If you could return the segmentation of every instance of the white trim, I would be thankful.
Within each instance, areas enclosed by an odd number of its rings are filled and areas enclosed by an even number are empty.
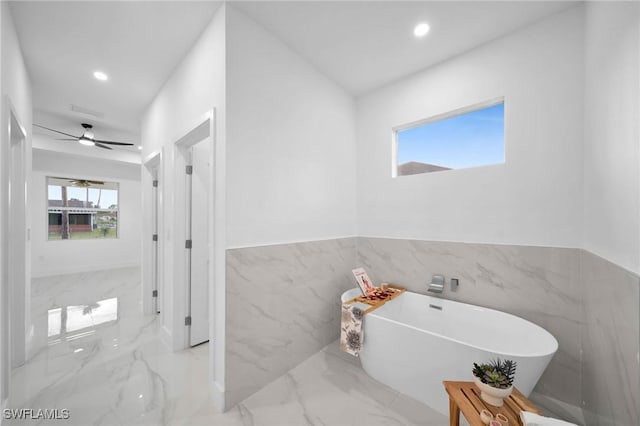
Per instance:
[[[161,151],[155,151],[150,154],[144,159],[143,159],[142,163],[147,170],[151,171],[154,169],[158,168],[161,162]]]
[[[439,121],[482,109],[497,105],[501,103],[505,103],[505,96],[499,97],[453,110],[423,119],[392,127],[394,133],[427,124]]]
[[[397,168],[398,170],[398,134],[399,130],[392,129],[392,134],[391,136],[392,140],[391,155],[391,177],[394,178],[398,177]]]
[[[120,211],[120,182],[113,181],[108,179],[101,179],[105,184],[110,186],[106,188],[88,186],[86,187],[70,185],[59,185],[50,183],[50,179],[73,180],[91,180],[95,179],[85,177],[80,178],[63,178],[51,176],[46,172],[44,173],[45,181],[45,189],[44,194],[45,200],[44,205],[46,210],[44,218],[46,230],[45,239],[46,243],[61,241],[81,241],[92,240],[96,241],[117,240],[121,239],[120,230],[120,222],[121,218]],[[49,238],[49,213],[61,213],[65,211],[76,214],[94,214],[107,212],[110,213],[116,213],[116,225],[115,227],[116,233],[115,237],[111,237],[80,239],[76,239],[72,238],[66,239]],[[49,206],[49,186],[55,186],[71,188],[83,188],[87,190],[87,199],[89,192],[89,188],[116,191],[116,209],[79,207]],[[68,224],[69,228],[69,233],[71,234],[70,224]],[[112,188],[112,184],[116,187]],[[93,220],[90,224],[93,225]]]
[[[448,243],[465,244],[487,245],[510,246],[531,247],[546,248],[569,249],[584,249],[580,247],[570,246],[554,246],[519,242],[498,242],[476,241],[449,239],[425,238],[418,238],[399,236],[368,235],[367,235],[360,235],[356,238],[386,239],[397,240],[402,240],[422,242]]]
[[[590,251],[581,247],[573,246],[565,246],[559,245],[553,246],[534,243],[516,242],[498,242],[476,241],[449,239],[419,238],[402,236],[392,236],[384,235],[368,234],[366,235],[355,235],[339,236],[306,240],[295,240],[278,242],[260,243],[232,246],[225,248],[229,250],[248,249],[252,248],[267,247],[282,245],[308,243],[357,238],[387,239],[426,242],[452,243],[467,244],[489,245],[512,246],[538,247],[545,248],[580,249]]]
[[[31,282],[31,272],[28,268],[30,263],[30,236],[29,209],[31,136],[22,124],[22,120],[8,95],[4,95],[1,100],[0,133],[0,151],[3,162],[0,173],[0,202],[6,214],[0,226],[0,258],[1,266],[0,293],[7,293],[0,296],[0,348],[6,352],[6,357],[0,352],[0,397],[8,401],[12,392],[11,372],[13,368],[24,363],[31,352],[31,342],[28,335],[31,331],[30,304],[29,298]],[[16,163],[12,160],[16,149],[20,157],[19,170],[15,173]],[[15,206],[12,191],[21,195],[18,200],[21,206]],[[12,134],[19,135],[16,143],[21,146],[15,147]],[[6,335],[2,331],[6,328]],[[6,316],[7,322],[3,323]]]
[[[190,163],[189,158],[189,149],[194,145],[203,141],[210,143],[210,162],[212,166],[209,185],[209,200],[215,204],[215,152],[216,148],[215,125],[215,110],[213,109],[200,116],[188,130],[173,139],[173,163],[174,175],[172,204],[175,212],[173,220],[174,236],[173,240],[174,258],[175,265],[173,278],[172,313],[172,348],[177,351],[189,347],[189,329],[185,326],[184,321],[189,309],[189,289],[186,283],[188,255],[184,245],[187,238],[186,206],[187,200],[186,195],[182,189],[186,184],[185,166]],[[215,244],[210,240],[211,249],[209,254],[210,273],[213,274],[215,263]],[[209,313],[215,308],[210,304],[213,300],[212,295],[215,290],[215,278],[211,274],[209,288],[210,300]],[[215,221],[215,210],[207,214],[211,222],[209,238],[212,238]],[[210,336],[215,334],[210,320]],[[218,340],[211,339],[214,343]]]
[[[66,207],[61,206],[57,207],[47,207],[49,213],[60,213],[65,210],[71,212],[81,214],[88,214],[102,212],[117,212],[117,209],[95,208],[73,207]]]
[[[214,109],[200,115],[197,119],[193,120],[192,125],[186,127],[184,131],[178,132],[171,140],[172,141],[171,146],[179,145],[185,147],[191,146],[199,142],[208,137],[212,137],[211,129],[209,130],[209,134],[206,136],[201,136],[206,134],[206,126],[204,126],[207,122],[211,123],[215,118]],[[198,137],[201,139],[194,139]]]
[[[156,315],[158,310],[160,311],[160,321],[163,321],[162,312],[162,302],[164,298],[163,277],[162,268],[164,252],[163,204],[164,176],[163,149],[150,154],[144,159],[141,171],[141,188],[143,203],[142,210],[143,220],[141,231],[142,245],[142,263],[141,276],[142,284],[141,288],[142,294],[142,310],[145,315]],[[155,192],[155,202],[157,206],[156,217],[156,233],[159,237],[156,243],[155,264],[153,257],[154,242],[150,239],[153,232],[153,220],[144,220],[154,214],[154,190]],[[154,299],[152,294],[154,277],[156,282],[158,297]],[[151,185],[154,179],[158,181],[158,186],[155,188]]]
[[[29,248],[26,239],[28,225],[26,219],[29,208],[28,204],[27,183],[28,179],[27,160],[27,133],[16,110],[9,97],[5,96],[7,116],[6,127],[7,134],[9,166],[8,184],[11,189],[8,194],[8,221],[9,226],[7,239],[12,248],[7,254],[8,264],[7,270],[9,279],[9,303],[13,306],[9,308],[10,345],[11,367],[14,368],[24,364],[27,359],[27,321],[25,315],[29,315],[29,300],[27,300],[27,287],[31,286],[27,281],[27,261]],[[21,162],[17,177],[19,182],[13,182],[15,165],[13,161],[14,148],[18,150]],[[12,138],[14,120],[17,125],[17,132],[20,136],[19,147],[15,147]],[[13,206],[13,193],[14,189],[18,194],[22,192],[20,200],[20,206]],[[18,265],[25,268],[17,271],[12,266]],[[17,290],[16,285],[21,285],[18,294],[11,294]],[[16,220],[20,221],[21,227],[15,228]],[[13,311],[18,306],[22,307],[17,311]]]
[[[214,405],[218,412],[222,413],[226,411],[225,402],[225,391],[223,386],[219,383],[213,380],[210,384],[210,390],[212,398]]]
[[[501,104],[505,104],[505,96],[495,98],[463,107],[423,119],[392,127],[391,177],[395,178],[399,177],[398,172],[398,133],[401,131],[444,120]],[[443,171],[457,170],[506,164],[506,135],[503,143],[504,161],[500,163],[496,163],[476,165],[468,167],[458,168]],[[407,176],[415,176],[429,174],[429,172],[423,172],[410,175],[402,175],[403,178]]]
[[[231,246],[226,247],[226,250],[232,250],[274,246],[285,245],[298,244],[339,240],[349,239],[358,237],[358,235],[347,235],[345,236],[334,236],[305,240],[288,240],[269,242],[257,242],[253,244],[243,244]]]

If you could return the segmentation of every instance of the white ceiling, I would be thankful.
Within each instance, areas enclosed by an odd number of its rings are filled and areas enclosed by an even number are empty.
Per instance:
[[[138,143],[141,115],[208,23],[222,2],[216,1],[11,1],[11,9],[33,88],[34,122],[76,135],[82,134],[81,122],[93,123],[96,139],[120,140]],[[255,2],[234,2],[233,6],[250,16],[352,94],[359,95],[471,49],[575,4],[575,2],[543,1],[522,2],[390,1],[259,1]],[[423,39],[415,39],[412,33],[415,24],[422,21],[429,22],[432,31]],[[106,72],[111,79],[100,83],[91,76],[96,69]],[[97,112],[99,117],[71,111],[71,104]],[[37,133],[52,138],[56,135],[34,128]],[[97,155],[103,150],[93,148]]]
[[[547,1],[370,1],[335,2],[327,1],[272,2],[258,1],[254,2],[235,2],[234,6],[262,25],[352,94],[359,95],[469,50],[550,15],[577,4],[577,2]],[[423,21],[430,24],[431,30],[424,39],[416,39],[413,35],[413,27]]]
[[[139,143],[139,123],[141,115],[211,19],[221,2],[158,1],[40,1],[13,1],[10,6],[33,89],[34,122],[75,135],[82,134],[81,122],[93,123],[96,138]],[[93,78],[94,70],[102,70],[110,76],[108,82],[101,82]],[[99,113],[99,117],[71,111],[71,104]],[[51,136],[51,132],[36,129],[35,132]],[[91,148],[98,153],[105,151]]]

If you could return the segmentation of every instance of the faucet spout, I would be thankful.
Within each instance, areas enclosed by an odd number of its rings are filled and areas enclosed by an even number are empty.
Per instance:
[[[433,275],[431,282],[429,284],[428,292],[438,293],[438,294],[443,292],[445,284],[445,281],[444,276],[440,275]]]

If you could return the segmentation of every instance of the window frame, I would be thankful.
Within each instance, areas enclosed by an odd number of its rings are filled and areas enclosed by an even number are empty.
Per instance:
[[[501,96],[496,98],[470,105],[415,121],[392,127],[392,135],[391,178],[422,175],[428,175],[432,173],[427,172],[408,175],[398,175],[398,133],[404,130],[422,126],[469,113],[501,104],[506,105],[505,97]],[[503,142],[504,150],[504,161],[501,163],[495,163],[475,166],[467,168],[474,168],[504,164],[507,162],[506,153],[506,120],[504,120],[505,134]],[[450,169],[453,170],[461,170],[459,169]]]
[[[65,241],[65,239],[53,239],[49,238],[49,216],[51,213],[49,210],[49,193],[50,179],[81,180],[100,180],[107,184],[113,184],[117,193],[116,200],[117,209],[111,209],[105,208],[95,209],[96,213],[101,212],[116,212],[117,218],[115,236],[106,238],[107,237],[87,238],[70,238],[66,240],[81,241],[103,241],[116,240],[120,239],[120,223],[121,219],[120,210],[120,181],[90,177],[76,177],[67,175],[67,177],[53,176],[45,175],[45,189],[44,193],[45,203],[45,224],[46,228],[45,237],[45,241],[49,242],[56,241]],[[64,185],[73,188],[83,188],[82,186]],[[94,186],[92,187],[86,187],[87,191],[90,188],[99,188]],[[70,211],[70,215],[79,213]],[[61,185],[52,184],[52,186],[56,186],[60,187]],[[55,214],[62,214],[57,212],[52,212]],[[114,190],[113,188],[105,188],[107,189]]]

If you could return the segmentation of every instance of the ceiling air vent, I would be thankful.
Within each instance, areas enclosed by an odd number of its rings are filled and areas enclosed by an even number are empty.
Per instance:
[[[96,111],[83,107],[71,104],[70,107],[71,111],[90,116],[97,118],[101,118],[105,115],[103,113]]]

